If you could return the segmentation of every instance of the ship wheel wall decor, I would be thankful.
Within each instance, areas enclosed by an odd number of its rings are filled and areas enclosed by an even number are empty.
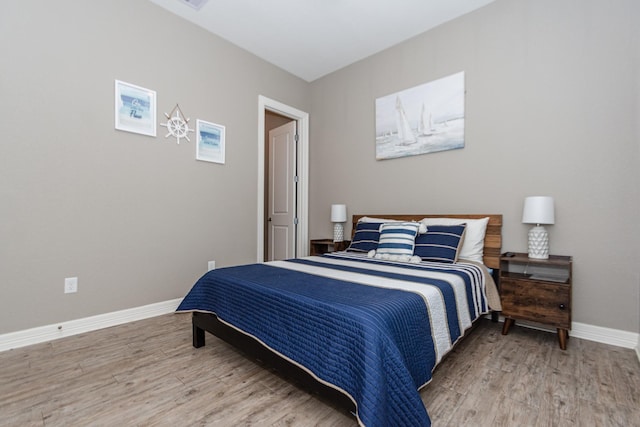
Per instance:
[[[185,117],[177,103],[170,114],[164,113],[167,119],[166,123],[159,124],[167,128],[168,132],[164,137],[174,136],[178,144],[180,144],[180,139],[183,138],[190,142],[188,135],[189,132],[194,132],[194,130],[189,128],[188,124],[191,118],[185,118]]]

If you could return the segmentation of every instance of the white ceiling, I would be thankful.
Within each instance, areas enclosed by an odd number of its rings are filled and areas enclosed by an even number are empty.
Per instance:
[[[149,0],[154,3],[196,24],[271,63],[309,82],[408,39],[432,28],[490,3],[495,0],[209,0],[198,11],[180,0]],[[186,0],[192,4],[196,0]]]

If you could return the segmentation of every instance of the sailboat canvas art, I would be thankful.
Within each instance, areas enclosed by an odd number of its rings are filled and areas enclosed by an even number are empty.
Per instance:
[[[464,71],[421,85],[376,99],[376,159],[381,160],[429,153],[464,148]]]

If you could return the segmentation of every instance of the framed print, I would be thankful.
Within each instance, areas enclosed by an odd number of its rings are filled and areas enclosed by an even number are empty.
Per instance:
[[[156,92],[145,88],[117,80],[115,80],[115,129],[152,136],[156,136]]]
[[[196,147],[196,159],[198,160],[223,164],[225,163],[225,127],[220,125],[201,120],[197,120],[196,129],[196,136],[197,140]]]
[[[448,150],[464,148],[465,99],[464,71],[437,80],[376,99],[376,159],[380,160],[424,154]]]

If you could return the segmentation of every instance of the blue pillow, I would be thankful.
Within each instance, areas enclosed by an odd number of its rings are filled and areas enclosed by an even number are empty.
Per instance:
[[[448,226],[440,225],[428,225],[426,233],[418,235],[415,240],[415,244],[414,255],[419,256],[422,260],[427,261],[449,263],[453,263],[457,261],[458,251],[462,245],[466,224],[452,225]]]
[[[354,234],[350,245],[346,251],[359,252],[363,252],[367,253],[371,250],[377,250],[379,238],[379,229],[382,223],[378,222],[358,222],[356,226],[356,230]]]
[[[380,234],[378,246],[376,251],[376,255],[380,255],[384,254],[393,255],[412,256],[414,252],[415,239],[419,229],[419,223],[413,222],[394,222],[390,223],[384,223],[380,228]]]

